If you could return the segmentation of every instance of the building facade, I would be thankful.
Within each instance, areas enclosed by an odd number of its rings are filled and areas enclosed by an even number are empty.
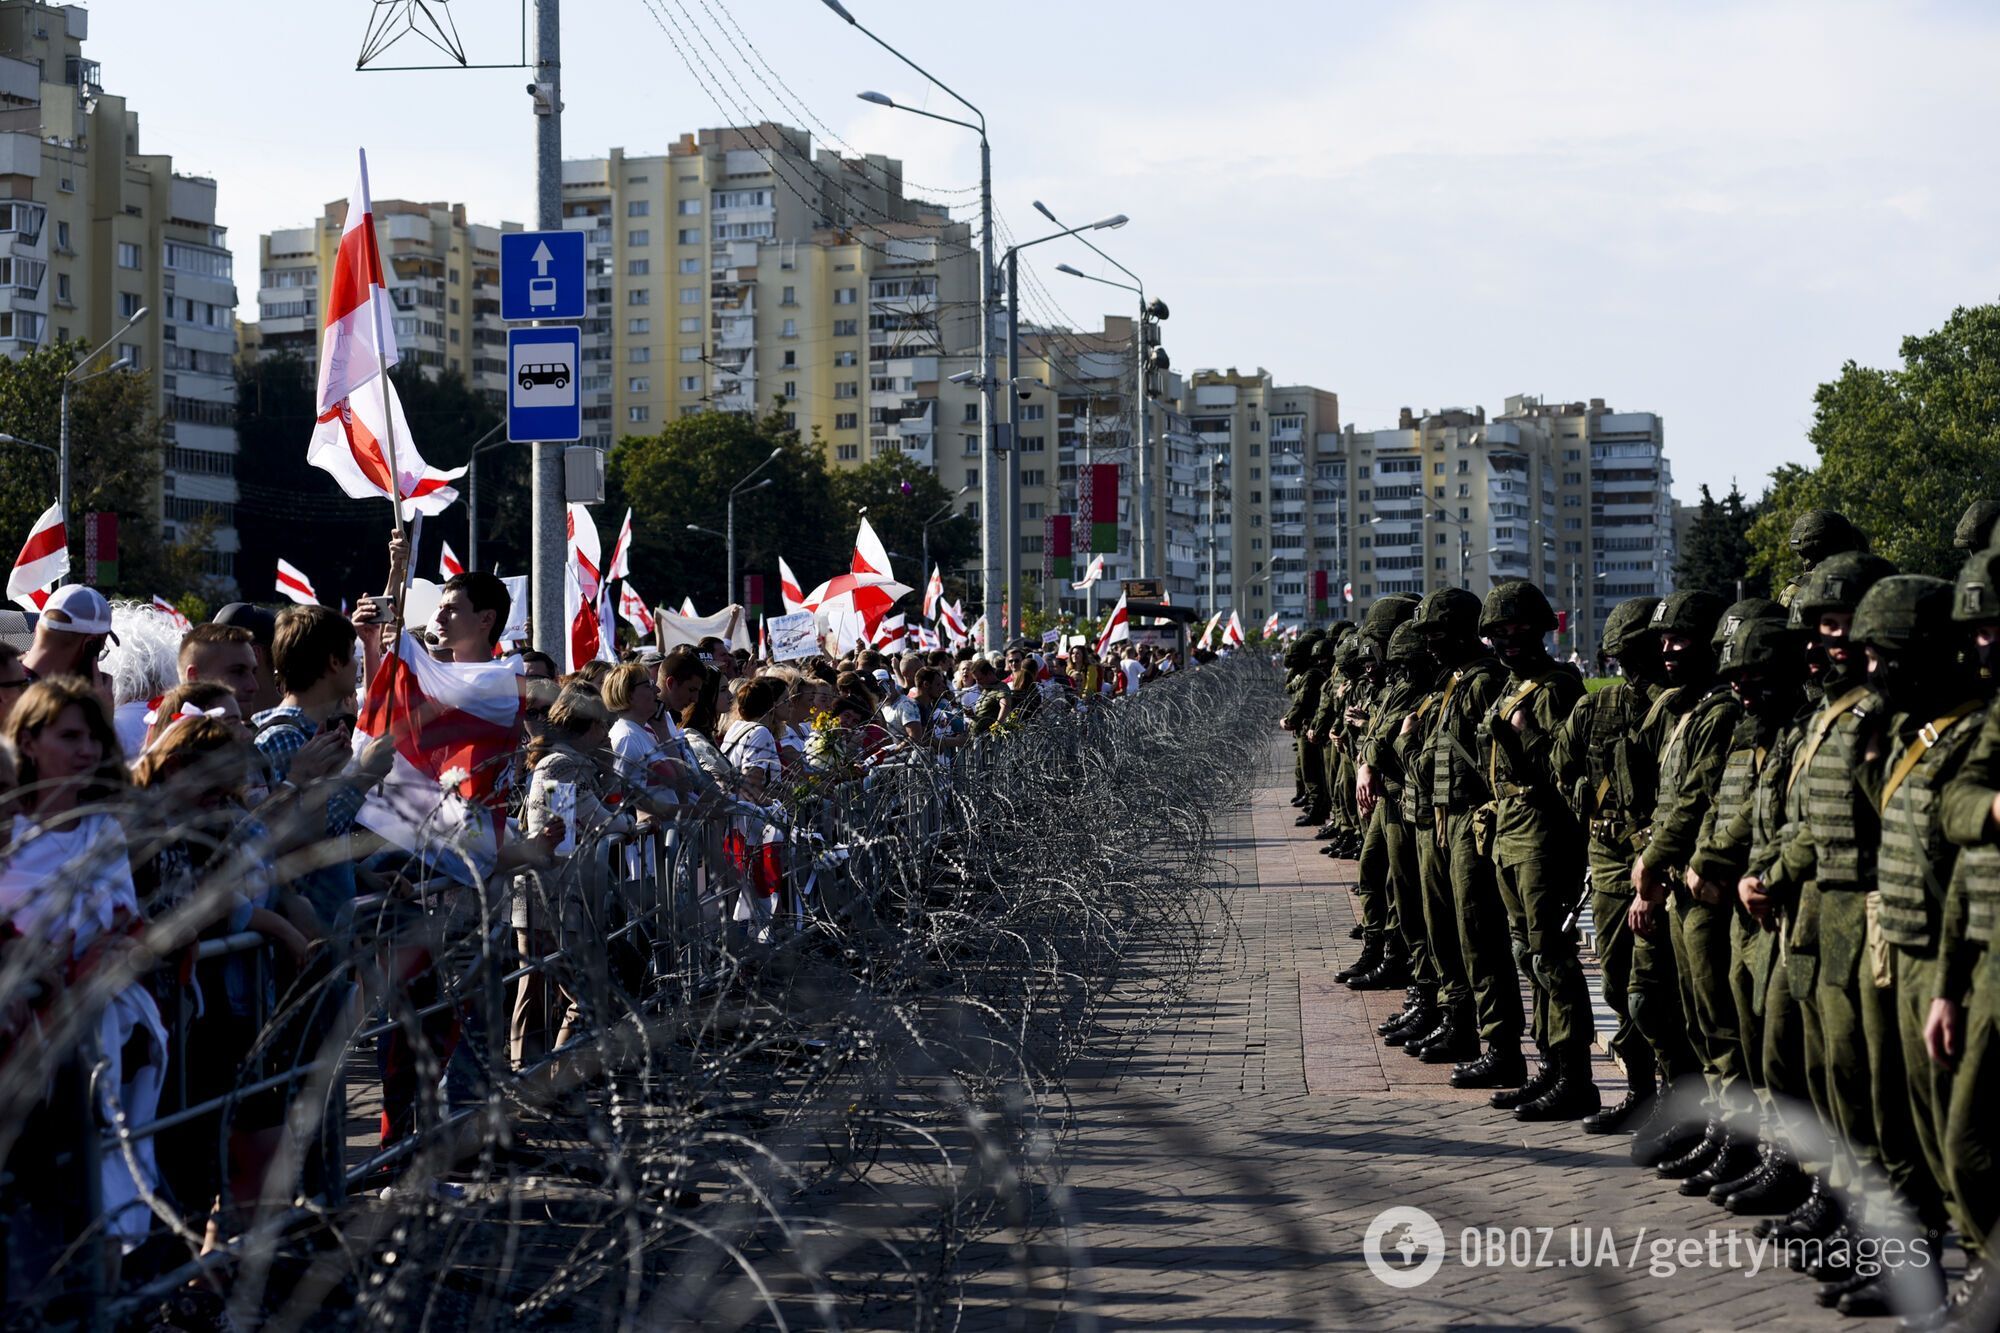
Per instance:
[[[138,114],[104,88],[98,64],[83,55],[90,17],[83,7],[0,0],[0,316],[0,355],[19,355],[51,341],[99,344],[119,335],[106,360],[121,358],[149,381],[166,440],[160,503],[164,537],[177,542],[191,524],[212,524],[204,568],[222,593],[235,590],[235,434],[236,291],[225,229],[216,224],[216,182],[175,172],[170,156],[141,153]],[[120,334],[141,309],[147,316]]]

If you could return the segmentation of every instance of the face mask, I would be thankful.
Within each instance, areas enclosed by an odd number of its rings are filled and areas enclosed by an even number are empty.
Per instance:
[[[1542,647],[1542,635],[1529,631],[1524,631],[1512,634],[1490,636],[1489,640],[1496,656],[1510,667],[1518,663],[1530,661],[1539,655]]]
[[[1919,665],[1914,657],[1880,655],[1872,668],[1866,670],[1867,683],[1889,703],[1896,706],[1920,701],[1927,688],[1934,685],[1934,673]]]

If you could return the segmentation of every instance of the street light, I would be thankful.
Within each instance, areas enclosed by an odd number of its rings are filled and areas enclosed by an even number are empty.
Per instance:
[[[150,307],[140,306],[111,337],[73,365],[63,378],[59,396],[59,446],[58,450],[59,488],[58,502],[65,527],[65,542],[70,520],[70,397],[73,386],[131,365],[130,357],[121,357],[102,370],[79,376],[79,372],[148,316]],[[58,583],[68,581],[65,575]]]
[[[884,93],[870,91],[859,94],[861,100],[890,109],[904,111],[977,132],[980,144],[981,257],[980,322],[980,373],[983,466],[981,470],[983,614],[989,627],[1000,624],[1001,543],[1001,496],[994,466],[997,449],[997,422],[994,300],[996,284],[990,150],[986,119],[980,109],[865,26],[838,0],[822,0],[833,13],[972,113],[976,123],[900,105]]]
[[[970,485],[964,485],[931,516],[921,524],[922,555],[920,572],[927,580],[930,567],[928,536],[931,527],[943,522],[948,522],[958,516],[954,510],[957,501],[972,489]]]
[[[1135,382],[1135,411],[1139,419],[1137,464],[1139,500],[1135,533],[1137,575],[1142,578],[1153,576],[1153,470],[1151,462],[1150,413],[1146,395],[1147,361],[1144,327],[1155,311],[1147,302],[1143,280],[1085,237],[1083,243],[1131,280],[1130,285],[1084,273],[1068,265],[1058,265],[1058,272],[1134,292],[1138,296],[1139,316],[1134,328]],[[1036,200],[1033,207],[1052,222],[1061,223],[1043,201]],[[1158,305],[1157,318],[1166,319],[1165,305]],[[1163,370],[1167,364],[1162,352],[1158,363]]]
[[[750,485],[751,480],[782,455],[782,448],[776,448],[759,465],[746,475],[728,492],[726,508],[726,566],[727,582],[725,604],[732,603],[736,595],[736,571],[735,504],[737,495],[747,490],[761,490],[773,484],[775,478],[765,478],[754,486]]]
[[[1009,638],[1018,632],[1022,611],[1020,595],[1019,468],[1018,426],[1020,394],[1014,393],[1008,399],[1007,501],[1006,576],[1010,624],[1006,628]],[[1010,386],[1023,385],[1019,364],[1018,253],[1024,249],[1091,230],[1116,229],[1130,220],[1125,214],[1114,214],[1089,223],[1065,229],[1009,247],[1004,254],[1007,288],[1007,380]]]
[[[478,459],[480,454],[513,442],[493,439],[504,430],[507,423],[503,418],[474,443],[467,460],[467,543],[468,549],[467,570],[477,570],[479,565]]]

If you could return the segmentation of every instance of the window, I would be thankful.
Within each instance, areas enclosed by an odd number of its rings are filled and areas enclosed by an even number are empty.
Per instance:
[[[700,300],[700,289],[696,287],[683,287],[679,289],[678,298],[680,304],[698,304]]]
[[[1024,453],[1045,451],[1045,437],[1040,435],[1024,436],[1019,438],[1019,450]]]
[[[1445,557],[1440,556],[1434,558],[1434,568],[1438,570],[1442,570],[1446,569],[1447,563]]]
[[[980,482],[980,471],[976,468],[966,468],[964,475],[964,486],[977,486]]]
[[[642,248],[648,246],[650,242],[650,234],[648,229],[628,229],[626,245],[631,248]]]
[[[1564,462],[1580,462],[1582,457],[1580,449],[1566,449],[1564,452]]]
[[[645,217],[649,215],[649,201],[642,199],[628,201],[627,210],[627,218],[634,218]]]
[[[692,245],[699,244],[702,238],[700,228],[684,228],[677,231],[677,243],[683,245]]]
[[[702,386],[702,378],[697,375],[683,376],[680,381],[680,387],[683,392],[699,392]]]
[[[797,352],[793,349],[788,349],[783,352],[782,365],[788,368],[797,366]]]
[[[120,316],[126,318],[136,315],[142,304],[141,297],[137,293],[122,292],[118,294],[118,308]],[[192,321],[192,310],[190,307],[189,320]]]
[[[1445,495],[1445,487],[1442,485],[1437,485],[1433,487],[1433,498],[1442,499]]]
[[[1040,503],[1024,503],[1022,507],[1023,513],[1023,521],[1041,521],[1044,517],[1044,505]]]
[[[632,394],[645,394],[649,392],[649,380],[644,377],[630,377],[628,381],[628,392]]]
[[[1581,485],[1582,481],[1582,472],[1567,471],[1563,473],[1563,484],[1567,486]]]
[[[781,332],[781,337],[792,338],[798,336],[796,323],[795,319],[788,318],[782,321]]]
[[[833,320],[832,335],[836,337],[853,337],[858,335],[858,321],[854,319]]]
[[[1046,474],[1044,469],[1022,469],[1021,474],[1021,486],[1026,487],[1040,487],[1045,485]]]
[[[1250,470],[1250,479],[1256,481],[1262,479],[1262,470],[1258,467],[1252,467]],[[1256,497],[1253,495],[1253,503],[1258,502]]]
[[[1251,433],[1259,433],[1261,429],[1261,422],[1258,417],[1252,416],[1249,422],[1249,428]]]
[[[633,346],[628,349],[628,362],[635,364],[642,364],[650,361],[651,346]]]
[[[853,399],[858,397],[859,381],[841,381],[834,384],[834,395],[836,399]]]
[[[1579,541],[1563,541],[1563,549],[1566,554],[1580,554],[1582,550],[1582,543]]]
[[[836,352],[832,364],[836,367],[852,367],[858,365],[858,353],[852,350]]]
[[[1023,535],[1020,539],[1022,554],[1041,554],[1043,550],[1044,538],[1040,533],[1032,536]]]
[[[129,368],[136,371],[141,368],[141,358],[139,345],[130,343],[119,343],[118,348],[118,359],[122,358],[129,362]]]
[[[700,317],[682,317],[678,324],[679,332],[683,334],[693,334],[699,332],[700,326]]]
[[[1582,527],[1582,522],[1581,518],[1575,517],[1566,517],[1563,521],[1564,530],[1571,531],[1580,531]]]
[[[1563,508],[1581,508],[1582,496],[1573,495],[1565,495],[1562,500]]]
[[[628,421],[634,423],[643,423],[649,420],[649,407],[642,405],[633,405],[628,408]]]
[[[650,332],[650,319],[646,317],[636,317],[628,319],[628,335],[643,335]]]
[[[1442,475],[1445,471],[1445,465],[1442,460],[1434,461],[1433,470],[1434,475]]]
[[[72,301],[71,290],[71,275],[67,273],[58,273],[56,283],[56,297],[58,301],[66,303]]]
[[[684,363],[693,363],[701,360],[703,349],[698,345],[686,345],[679,349],[679,360]]]
[[[962,440],[962,453],[967,456],[974,456],[979,454],[981,450],[981,441],[979,436],[973,435],[963,435]]]
[[[784,381],[783,396],[789,399],[796,399],[798,395],[796,385],[796,381],[790,380]]]
[[[142,268],[142,255],[140,246],[132,243],[120,242],[116,248],[116,262],[118,267],[130,270],[138,270]]]
[[[628,276],[645,276],[649,274],[650,268],[650,260],[642,258],[628,259]]]
[[[636,288],[628,290],[627,301],[628,306],[645,306],[650,304],[650,290],[645,288]]]
[[[1442,532],[1434,533],[1435,539],[1434,544],[1440,546],[1446,545],[1446,534]]]
[[[1470,460],[1466,459],[1461,459],[1457,461],[1457,472],[1462,475],[1470,473]]]
[[[859,444],[841,444],[836,447],[837,461],[858,461]]]
[[[835,414],[835,430],[853,430],[858,428],[858,413],[847,412]]]
[[[678,200],[677,213],[683,216],[694,216],[699,215],[703,212],[702,201],[697,198]]]
[[[835,288],[833,295],[833,305],[852,305],[857,303],[858,289],[853,287]]]
[[[797,304],[794,286],[786,286],[782,288],[781,305],[790,306]]]
[[[678,261],[677,272],[683,275],[691,275],[698,274],[701,270],[700,260],[696,258],[685,258]]]
[[[1020,405],[1019,419],[1023,421],[1039,421],[1045,418],[1045,405],[1038,403],[1030,403]]]

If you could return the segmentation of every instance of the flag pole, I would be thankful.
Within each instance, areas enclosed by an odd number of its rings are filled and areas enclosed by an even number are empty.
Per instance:
[[[402,477],[397,458],[395,403],[392,398],[393,386],[388,379],[387,368],[378,370],[378,376],[384,380],[382,391],[384,403],[386,458],[390,473],[393,532],[400,538],[405,535],[402,507]],[[372,189],[369,181],[365,149],[358,149],[363,201],[371,215],[367,224],[372,228]],[[382,301],[370,300],[370,308],[378,357],[384,342],[382,323]],[[395,594],[396,611],[400,614],[403,598],[400,587]],[[369,249],[378,249],[372,234],[368,239]],[[382,291],[383,298],[387,297],[386,283]]]

